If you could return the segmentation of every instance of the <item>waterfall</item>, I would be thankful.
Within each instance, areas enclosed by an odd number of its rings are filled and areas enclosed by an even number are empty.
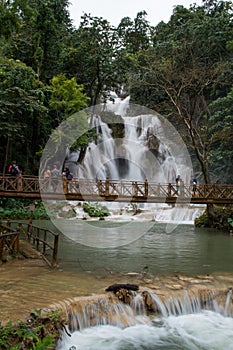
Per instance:
[[[79,178],[95,179],[105,179],[108,177],[113,180],[121,180],[144,181],[146,178],[148,181],[166,183],[170,182],[174,183],[177,174],[182,174],[183,181],[189,184],[192,174],[192,170],[189,164],[182,164],[181,159],[177,159],[173,153],[177,145],[172,139],[168,140],[166,126],[159,116],[155,113],[142,114],[130,116],[126,114],[129,107],[129,97],[120,102],[108,103],[98,115],[95,115],[90,118],[91,127],[95,129],[97,134],[97,142],[93,142],[89,145],[87,153],[81,166],[79,164],[78,175]],[[103,121],[101,115],[107,112],[111,112],[115,116],[120,116],[115,123],[113,116],[109,122]],[[124,130],[122,137],[114,137],[112,134],[112,128],[120,128],[120,125]],[[180,154],[176,155],[180,158]]]
[[[174,183],[178,174],[180,175],[185,184],[189,184],[193,174],[191,161],[187,150],[180,136],[174,127],[164,118],[153,111],[140,106],[129,104],[130,96],[123,100],[116,98],[114,102],[109,101],[105,104],[99,105],[90,115],[89,119],[90,127],[96,131],[97,136],[97,140],[90,143],[82,163],[77,166],[73,171],[81,179],[93,179],[104,180],[107,178],[114,180],[145,181],[157,183]],[[202,213],[205,207],[200,208],[177,205],[174,207],[166,205],[154,205],[146,203],[139,206],[146,211],[151,213],[150,219],[161,222],[188,223],[192,223],[195,218]],[[113,208],[121,214],[123,209],[122,204],[110,203],[112,204],[106,204],[110,209]],[[74,153],[71,152],[69,161],[74,158]],[[173,226],[167,228],[169,232],[173,230]],[[118,219],[123,219],[123,215]]]
[[[65,310],[68,316],[67,331],[62,334],[62,339],[58,342],[57,350],[82,349],[109,349],[110,344],[112,349],[137,349],[141,348],[150,350],[155,349],[182,349],[186,350],[201,349],[207,350],[232,349],[233,325],[232,294],[231,288],[228,292],[221,290],[213,292],[209,290],[200,290],[197,294],[184,291],[183,295],[176,297],[172,296],[167,299],[162,299],[150,290],[135,292],[120,290],[117,299],[114,295],[93,296],[87,299],[77,298],[69,303],[65,304]],[[121,303],[118,298],[125,299]]]

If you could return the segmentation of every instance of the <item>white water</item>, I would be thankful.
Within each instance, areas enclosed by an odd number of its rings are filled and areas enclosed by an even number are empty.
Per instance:
[[[100,303],[104,307],[102,312],[95,306],[96,317],[98,325],[90,327],[88,319],[93,319],[93,308],[89,304],[83,308],[83,314],[78,316],[78,324],[79,331],[74,331],[69,337],[65,331],[57,345],[57,350],[134,350],[163,350],[179,349],[182,350],[229,350],[233,349],[233,326],[232,309],[231,305],[232,301],[232,293],[231,290],[227,294],[225,307],[222,308],[210,298],[209,307],[213,310],[201,310],[201,301],[195,296],[189,297],[187,293],[182,297],[178,298],[171,298],[163,303],[160,298],[154,294],[150,293],[155,309],[159,310],[161,316],[152,318],[146,315],[141,294],[136,294],[131,304],[131,308],[127,305],[118,303],[113,305],[108,305],[107,301]],[[109,316],[109,307],[113,317]],[[108,325],[108,320],[112,321]],[[87,327],[85,329],[83,321]],[[123,318],[124,322],[120,323]]]
[[[129,116],[130,107],[129,102],[130,98],[128,96],[125,100],[115,99],[115,103],[108,102],[104,109],[121,116],[124,123],[124,138],[115,140],[112,136],[111,123],[108,125],[101,120],[101,115],[94,115],[91,119],[92,127],[96,128],[98,136],[98,141],[90,144],[82,165],[79,165],[75,172],[79,178],[96,179],[100,179],[104,180],[108,177],[113,180],[117,180],[144,181],[146,178],[149,182],[164,183],[175,183],[176,176],[180,174],[185,184],[189,184],[192,177],[192,166],[186,149],[178,133],[170,124],[165,122],[163,118],[155,113],[151,114],[140,114],[140,108],[137,116],[133,109],[133,117]],[[176,224],[193,224],[195,218],[197,217],[204,211],[205,207],[188,206],[184,207],[177,205],[173,208],[165,204],[155,205],[146,203],[139,206],[142,210],[141,215],[134,215],[128,210],[126,206],[119,203],[104,203],[108,207],[111,213],[109,220],[152,221],[171,223],[167,230],[171,232]],[[78,217],[83,216],[87,216],[82,211],[78,210]],[[71,153],[71,159],[75,156]],[[141,110],[145,113],[145,109]]]
[[[104,180],[108,177],[113,180],[117,180],[121,179],[135,181],[143,181],[146,179],[153,182],[162,183],[174,182],[177,175],[182,173],[182,178],[185,183],[190,183],[192,172],[191,164],[185,151],[180,137],[176,130],[170,124],[166,125],[163,119],[155,113],[138,115],[132,117],[127,115],[127,110],[130,109],[129,100],[129,96],[124,100],[113,103],[109,103],[103,107],[105,111],[111,111],[117,115],[121,115],[124,126],[124,137],[116,139],[112,137],[112,132],[111,127],[120,126],[112,121],[108,124],[104,123],[101,119],[101,115],[94,115],[90,120],[98,135],[98,141],[90,144],[82,165],[78,170],[78,177],[92,179],[98,178]],[[124,160],[122,166],[116,161],[120,158]]]
[[[154,327],[153,322],[143,325],[137,325],[125,328],[121,328],[112,326],[98,326],[86,329],[80,332],[74,332],[71,337],[64,334],[63,339],[58,345],[57,350],[150,350],[233,350],[233,319],[229,317],[225,317],[217,313],[210,311],[204,311],[197,314],[174,316],[170,316],[164,319],[161,327]]]

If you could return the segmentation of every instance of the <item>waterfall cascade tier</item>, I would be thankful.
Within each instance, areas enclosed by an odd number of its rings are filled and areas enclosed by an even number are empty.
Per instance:
[[[195,341],[195,332],[196,322],[205,322],[209,328],[208,332],[216,331],[220,324],[216,324],[216,329],[212,330],[213,326],[216,322],[221,322],[226,331],[227,339],[221,338],[221,344],[230,344],[230,338],[233,334],[232,328],[233,322],[233,311],[232,290],[218,290],[212,291],[208,289],[201,289],[196,292],[190,291],[191,292],[184,291],[183,294],[177,297],[171,296],[167,299],[163,300],[156,294],[149,290],[145,290],[141,292],[135,292],[124,289],[120,289],[116,294],[94,296],[87,298],[76,298],[63,303],[63,309],[66,313],[68,321],[68,330],[63,334],[63,338],[59,343],[57,349],[85,349],[88,340],[89,349],[107,349],[106,342],[114,342],[113,349],[127,349],[127,342],[132,342],[132,349],[139,349],[136,345],[138,341],[144,345],[143,349],[174,349],[181,341],[180,337],[188,337],[187,344],[181,349],[220,349],[215,345],[206,343],[204,347],[193,347],[193,344],[200,342],[206,342],[205,335],[202,340],[202,334],[198,333],[198,337]],[[152,339],[146,337],[143,341],[138,339],[138,333],[146,332]],[[167,347],[169,343],[171,337],[173,337],[174,347]],[[155,348],[156,342],[153,343],[153,339],[159,340],[158,344],[159,346]],[[115,339],[116,333],[120,332],[118,341]],[[126,347],[121,346],[126,341]],[[70,331],[71,337],[66,336]],[[189,335],[190,329],[194,328]],[[178,334],[172,335],[174,331]],[[191,327],[187,330],[185,327]],[[93,338],[94,342],[89,340]]]
[[[179,135],[173,126],[155,112],[146,109],[146,114],[139,113],[145,113],[145,109],[136,108],[129,105],[129,97],[122,101],[113,103],[102,106],[102,110],[90,117],[90,127],[96,131],[97,141],[90,143],[85,156],[82,162],[78,167],[73,169],[77,177],[91,179],[106,179],[106,177],[115,180],[121,179],[135,181],[143,181],[146,179],[150,181],[164,183],[174,182],[178,174],[181,174],[182,178],[185,183],[189,183],[192,176],[192,168],[188,153],[187,153]],[[71,158],[75,156],[72,153]]]
[[[72,152],[67,159],[76,177],[87,179],[105,180],[107,177],[113,180],[146,181],[160,183],[175,183],[176,176],[181,175],[182,181],[189,185],[193,176],[192,164],[187,150],[179,134],[176,130],[165,118],[154,112],[143,107],[129,104],[130,97],[123,100],[117,99],[113,103],[109,101],[107,104],[99,105],[96,109],[99,113],[90,112],[90,128],[95,130],[97,137],[96,141],[89,144],[81,164],[74,165],[78,157],[78,153]],[[159,222],[193,223],[194,219],[203,212],[204,208],[189,207],[183,208],[177,205],[174,209],[166,206],[159,206],[146,203],[139,206],[146,212],[146,217]],[[117,215],[121,215],[119,219],[123,219],[122,213],[124,209],[121,204],[111,204],[107,203],[108,208],[116,214],[110,217],[117,220]],[[151,215],[147,215],[151,211]],[[140,219],[143,219],[141,214]]]

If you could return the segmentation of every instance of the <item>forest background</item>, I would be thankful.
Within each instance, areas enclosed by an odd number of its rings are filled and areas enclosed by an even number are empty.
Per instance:
[[[5,173],[11,160],[16,160],[24,174],[38,175],[39,162],[43,149],[51,134],[62,121],[83,108],[100,103],[107,97],[108,91],[115,91],[121,98],[129,95],[132,103],[143,105],[157,111],[170,121],[180,133],[188,148],[193,162],[195,172],[200,181],[207,183],[212,182],[231,183],[233,170],[233,68],[233,6],[231,1],[221,1],[213,0],[203,1],[203,6],[193,5],[187,8],[177,5],[167,23],[161,22],[154,26],[148,22],[146,12],[139,12],[134,20],[125,16],[116,28],[103,18],[84,14],[78,29],[73,26],[69,12],[69,0],[0,0],[0,155],[0,172]],[[88,121],[80,117],[80,138],[74,147],[84,152],[90,140],[94,138],[93,132],[88,132]],[[54,137],[61,137],[54,132]]]

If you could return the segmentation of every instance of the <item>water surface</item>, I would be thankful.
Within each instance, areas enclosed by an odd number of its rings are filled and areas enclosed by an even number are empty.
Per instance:
[[[89,224],[85,222],[79,221],[80,228],[79,233],[80,237],[85,237],[90,230],[91,226],[95,225],[99,228],[103,227],[103,235],[108,235],[111,230],[111,238],[114,247],[99,248],[91,247],[78,243],[75,236],[70,235],[71,239],[63,234],[60,235],[59,250],[59,264],[64,270],[81,271],[91,271],[99,274],[109,272],[119,273],[132,272],[139,273],[143,271],[147,271],[153,274],[168,274],[177,273],[196,274],[200,273],[204,274],[216,272],[233,272],[233,238],[220,231],[209,229],[196,228],[192,225],[180,225],[170,234],[165,233],[164,229],[165,225],[156,223],[143,235],[137,239],[137,232],[135,232],[135,239],[132,243],[126,244],[122,240],[122,246],[114,246],[114,242],[119,243],[119,238],[124,230],[125,225],[114,222],[97,222]],[[92,236],[92,245],[100,245],[100,235]],[[72,221],[66,221],[67,231],[72,233]],[[135,228],[141,231],[145,223],[137,222]],[[51,223],[43,221],[40,225],[51,225]],[[110,231],[105,231],[108,227]]]

